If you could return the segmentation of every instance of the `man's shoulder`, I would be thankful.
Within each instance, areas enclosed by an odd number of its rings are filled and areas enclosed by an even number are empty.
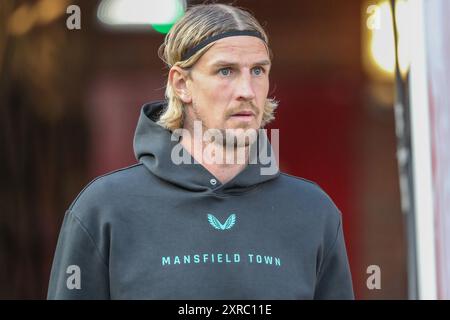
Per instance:
[[[280,176],[281,182],[283,186],[288,188],[295,192],[303,192],[312,193],[329,198],[331,198],[328,195],[317,182],[301,177],[285,173],[280,171]]]
[[[322,213],[333,217],[333,219],[339,219],[341,214],[340,211],[330,196],[317,182],[282,172],[281,171],[279,176],[281,184],[280,186],[285,197],[287,197],[291,202],[300,203],[303,208],[316,213]]]
[[[317,188],[321,189],[319,185],[315,182],[311,180],[306,179],[302,177],[296,176],[280,171],[280,177],[285,180],[285,181],[295,185],[307,188]]]
[[[105,203],[111,203],[120,200],[121,196],[122,196],[137,188],[139,184],[140,178],[148,172],[140,162],[132,165],[111,171],[96,177],[86,184],[73,201],[69,208],[70,211],[84,211],[85,207],[98,206]]]

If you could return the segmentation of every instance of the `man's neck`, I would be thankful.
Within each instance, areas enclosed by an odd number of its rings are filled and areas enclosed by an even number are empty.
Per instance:
[[[247,166],[248,160],[248,151],[249,147],[232,147],[231,149],[213,142],[205,142],[201,140],[198,141],[194,139],[193,135],[182,135],[180,143],[192,156],[196,161],[204,167],[223,184],[229,181],[242,171]],[[205,149],[207,154],[211,154],[217,156],[216,161],[209,161],[205,156]],[[226,155],[230,156],[231,153],[233,161],[226,161]],[[239,155],[244,155],[244,157],[239,158]],[[222,158],[218,156],[222,154]],[[240,161],[237,161],[238,157]]]

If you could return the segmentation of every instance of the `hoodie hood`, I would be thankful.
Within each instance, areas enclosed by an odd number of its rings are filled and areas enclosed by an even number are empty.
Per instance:
[[[275,163],[275,169],[273,174],[262,174],[261,169],[270,167],[270,164],[264,165],[257,158],[257,161],[252,161],[238,174],[227,183],[223,184],[203,166],[195,161],[186,149],[182,148],[184,153],[190,157],[189,163],[175,164],[171,159],[172,150],[176,147],[179,142],[172,138],[172,132],[156,123],[163,112],[167,105],[166,99],[145,104],[142,108],[135,133],[134,142],[134,152],[136,159],[155,175],[161,179],[178,187],[186,189],[194,192],[208,192],[232,194],[245,192],[256,187],[260,184],[278,177],[280,173]],[[268,151],[261,151],[270,154],[273,152],[265,133],[257,140],[261,140],[258,148],[267,146]]]

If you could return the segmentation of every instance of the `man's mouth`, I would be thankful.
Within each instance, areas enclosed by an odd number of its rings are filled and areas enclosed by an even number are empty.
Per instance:
[[[232,114],[231,118],[240,120],[249,121],[253,119],[255,115],[252,111],[242,111]]]

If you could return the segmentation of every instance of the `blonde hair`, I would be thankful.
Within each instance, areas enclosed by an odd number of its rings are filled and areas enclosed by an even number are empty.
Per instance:
[[[262,26],[259,23],[249,12],[241,8],[223,4],[203,4],[193,6],[189,8],[184,16],[174,25],[166,36],[164,42],[160,47],[158,51],[158,55],[167,65],[170,68],[174,66],[189,70],[198,60],[215,42],[210,43],[186,60],[182,61],[182,56],[186,51],[195,46],[203,40],[211,36],[232,30],[247,30],[258,31],[264,38],[270,59],[272,59],[272,53],[268,45],[268,37]],[[168,104],[166,108],[158,120],[158,124],[172,131],[183,126],[184,110],[184,106],[181,100],[176,94],[168,79],[165,94]],[[270,98],[266,98],[262,121],[262,127],[274,119],[274,111],[278,105],[278,102]]]

